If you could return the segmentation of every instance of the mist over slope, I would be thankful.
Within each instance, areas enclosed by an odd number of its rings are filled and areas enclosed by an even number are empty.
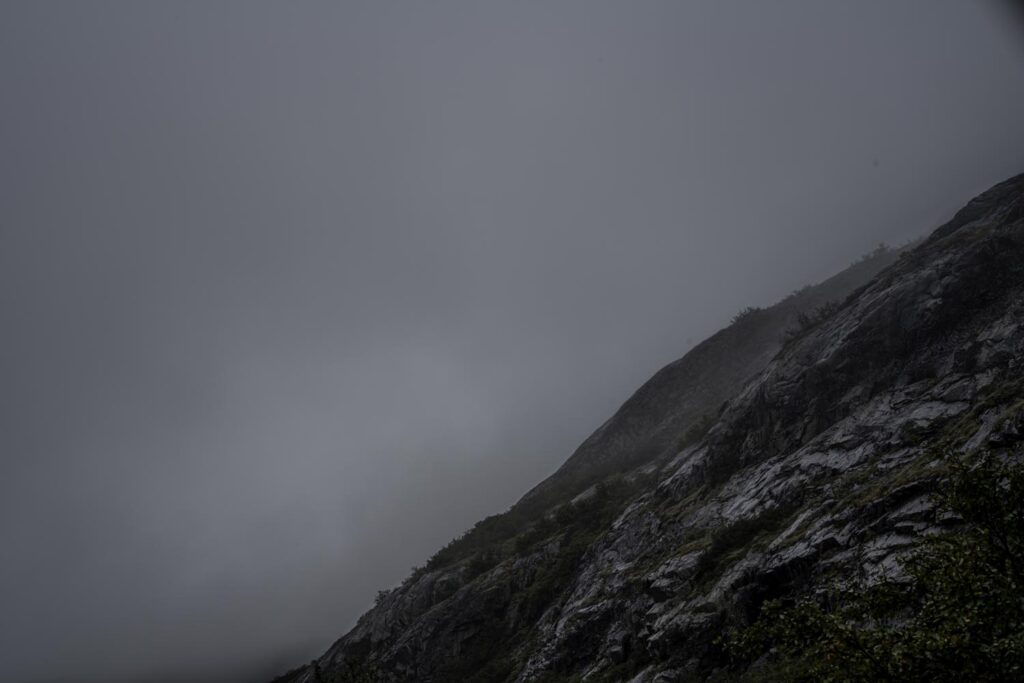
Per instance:
[[[716,638],[729,627],[750,623],[766,600],[805,593],[832,576],[877,574],[933,527],[931,494],[938,476],[936,449],[968,453],[980,447],[1007,448],[1019,440],[1024,391],[1019,379],[1024,330],[1024,174],[999,184],[976,198],[922,242],[900,253],[880,251],[821,285],[801,291],[770,309],[744,311],[732,324],[653,377],[586,441],[555,475],[531,491],[507,513],[488,518],[442,550],[395,589],[379,594],[377,605],[319,659],[278,679],[292,683],[327,681],[632,681],[639,683],[706,679],[730,666]]]
[[[545,506],[559,501],[560,497],[575,495],[605,476],[630,469],[665,454],[687,438],[688,429],[707,427],[723,403],[737,391],[779,351],[787,334],[823,307],[838,303],[896,260],[903,250],[881,246],[838,274],[819,284],[803,287],[775,305],[763,309],[749,308],[738,313],[730,325],[699,344],[680,359],[664,367],[634,393],[610,419],[587,438],[556,473],[526,494],[517,506]]]

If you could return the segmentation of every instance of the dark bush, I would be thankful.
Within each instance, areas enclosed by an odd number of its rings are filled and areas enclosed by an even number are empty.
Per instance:
[[[1024,681],[1024,465],[986,453],[973,460],[954,458],[950,464],[951,476],[937,498],[939,513],[963,520],[960,529],[923,538],[914,552],[902,562],[905,577],[832,590],[817,599],[806,598],[788,606],[776,600],[765,604],[755,624],[732,635],[728,647],[742,662],[768,655],[769,665],[744,677],[750,679],[802,682],[860,682],[889,681],[942,683]]]

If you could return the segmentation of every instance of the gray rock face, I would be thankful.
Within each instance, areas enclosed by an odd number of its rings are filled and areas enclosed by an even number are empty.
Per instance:
[[[389,594],[319,660],[286,679],[306,683],[322,680],[435,681],[464,680],[526,682],[556,680],[659,682],[703,680],[723,663],[715,641],[725,627],[749,621],[764,600],[809,590],[836,576],[872,575],[894,570],[898,554],[935,525],[929,495],[935,483],[936,449],[973,449],[1017,442],[1024,431],[1024,386],[1020,381],[1024,347],[1024,175],[998,185],[974,200],[923,243],[905,253],[821,318],[782,345],[777,334],[740,363],[754,374],[722,405],[710,405],[715,422],[701,439],[679,450],[669,448],[701,413],[690,406],[712,397],[683,358],[655,377],[577,451],[566,467],[575,472],[608,458],[631,460],[630,450],[657,442],[662,452],[637,456],[628,495],[618,498],[596,494],[576,505],[602,522],[592,529],[563,511],[539,516],[493,546],[496,559],[483,571],[473,572],[470,558],[418,573]],[[678,373],[698,383],[691,392],[661,375]]]

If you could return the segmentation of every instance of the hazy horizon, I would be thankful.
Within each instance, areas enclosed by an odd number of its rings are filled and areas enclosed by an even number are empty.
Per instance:
[[[1024,44],[1007,4],[928,2],[507,3],[179,4],[8,2],[0,10],[0,188],[0,294],[3,456],[0,460],[0,599],[0,679],[31,682],[262,681],[321,654],[386,589],[476,520],[504,509],[553,471],[650,375],[720,328],[745,306],[768,306],[803,285],[827,279],[881,242],[897,245],[934,230],[975,194],[1024,169]]]

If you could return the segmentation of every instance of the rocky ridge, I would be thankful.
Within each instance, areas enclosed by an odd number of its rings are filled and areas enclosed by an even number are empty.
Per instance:
[[[318,660],[282,677],[281,681],[628,681],[640,683],[705,680],[726,666],[717,638],[728,626],[749,623],[765,600],[810,590],[838,576],[872,575],[893,567],[896,556],[936,522],[929,514],[939,452],[1001,447],[1019,440],[1024,429],[1024,385],[1020,379],[1024,332],[1024,178],[1019,175],[984,192],[924,241],[876,271],[838,305],[821,308],[783,343],[777,334],[738,364],[745,368],[708,392],[707,381],[688,394],[685,385],[694,378],[684,359],[660,372],[582,446],[561,472],[600,471],[601,477],[573,476],[574,488],[547,484],[538,489],[571,492],[574,503],[548,496],[538,512],[499,519],[481,543],[463,544],[389,592]],[[728,391],[726,403],[712,402],[716,391]],[[594,464],[609,461],[622,465],[606,470]],[[523,501],[539,499],[537,489]]]

